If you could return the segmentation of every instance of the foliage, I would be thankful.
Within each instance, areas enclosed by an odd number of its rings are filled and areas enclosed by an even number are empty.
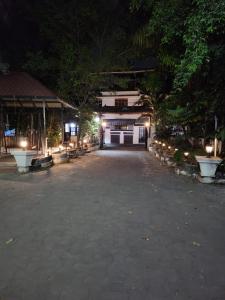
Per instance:
[[[135,43],[139,45],[143,52],[149,49],[150,54],[153,49],[158,58],[160,65],[157,71],[164,80],[164,86],[156,96],[155,107],[157,119],[166,127],[172,124],[177,124],[186,128],[190,135],[206,137],[215,134],[214,127],[214,115],[217,115],[221,132],[218,136],[222,139],[225,126],[225,91],[223,87],[225,84],[225,66],[224,62],[225,48],[225,4],[224,0],[220,0],[215,2],[208,0],[194,0],[190,1],[184,0],[131,0],[131,7],[132,11],[144,11],[149,15],[145,25],[138,28]]]
[[[53,147],[58,146],[60,142],[62,137],[61,134],[61,129],[59,125],[59,119],[58,121],[55,115],[51,115],[47,127],[47,131],[48,145],[49,147]]]

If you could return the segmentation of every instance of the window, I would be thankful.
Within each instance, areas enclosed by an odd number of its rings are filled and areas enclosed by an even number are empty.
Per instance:
[[[128,106],[128,99],[123,99],[119,98],[121,99],[115,99],[115,106],[118,107],[124,107]]]

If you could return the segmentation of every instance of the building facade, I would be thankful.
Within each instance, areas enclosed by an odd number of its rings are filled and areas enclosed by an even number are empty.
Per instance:
[[[141,103],[140,101],[144,96],[138,91],[109,91],[105,92],[102,92],[100,97],[98,97],[98,112],[101,120],[103,136],[103,143],[107,145],[108,144],[122,144],[131,145],[146,144],[148,138],[150,133],[151,118],[152,114],[152,109],[148,107],[137,103]]]

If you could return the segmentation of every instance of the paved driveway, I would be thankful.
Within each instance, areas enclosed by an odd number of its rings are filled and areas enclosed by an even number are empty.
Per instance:
[[[225,300],[225,188],[220,186],[206,186],[193,181],[189,178],[177,176],[168,169],[160,165],[148,152],[131,151],[100,151],[78,159],[74,163],[58,166],[44,172],[20,176],[8,175],[0,178],[0,300],[161,300]]]

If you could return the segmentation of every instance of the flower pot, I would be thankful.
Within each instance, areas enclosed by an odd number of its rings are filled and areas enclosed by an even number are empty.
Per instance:
[[[216,170],[218,166],[222,161],[223,160],[218,157],[213,157],[199,156],[195,156],[196,159],[200,166],[201,176],[201,177],[205,178],[205,182],[213,182],[213,178],[215,177]]]
[[[37,156],[37,152],[35,151],[28,151],[18,150],[15,150],[11,151],[11,153],[14,157],[16,161],[18,170],[21,173],[25,173],[29,171],[29,167],[31,166],[31,162],[33,158]]]

